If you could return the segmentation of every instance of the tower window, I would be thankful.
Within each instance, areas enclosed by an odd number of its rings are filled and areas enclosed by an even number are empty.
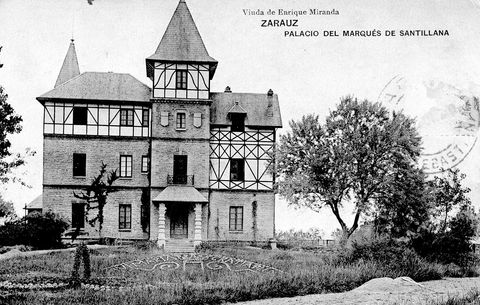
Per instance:
[[[176,119],[176,129],[182,130],[186,129],[186,113],[184,112],[177,112]]]
[[[127,178],[131,178],[132,176],[132,156],[130,155],[121,155],[120,158],[120,171],[119,176],[122,177]]]
[[[130,230],[131,228],[131,205],[124,204],[120,204],[119,207],[119,229],[122,230]]]
[[[229,230],[232,231],[243,231],[243,207],[239,206],[232,206],[230,207],[229,216]]]
[[[73,124],[76,125],[86,125],[87,123],[87,107],[75,107],[74,105],[73,110]]]
[[[176,70],[176,89],[187,89],[187,71],[185,70]]]
[[[147,109],[143,109],[142,112],[142,126],[144,127],[148,127],[149,123],[149,110]]]
[[[131,109],[121,109],[120,112],[120,125],[123,126],[133,126],[133,110]]]
[[[82,154],[74,153],[73,156],[73,176],[76,177],[85,177],[86,175],[86,154]]]
[[[83,203],[75,202],[73,203],[72,204],[72,228],[84,228],[85,220],[85,206]]]
[[[230,180],[233,181],[243,181],[244,179],[244,169],[245,163],[244,159],[231,159],[230,162]]]
[[[231,131],[235,131],[244,132],[245,130],[245,114],[241,113],[231,113],[230,116],[232,123],[231,127]]]

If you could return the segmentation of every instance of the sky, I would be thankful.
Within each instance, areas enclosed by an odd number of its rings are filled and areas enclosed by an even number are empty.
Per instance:
[[[397,106],[417,119],[424,138],[425,153],[435,153],[456,144],[465,146],[455,163],[467,176],[467,184],[472,190],[471,197],[475,205],[480,208],[480,143],[475,143],[478,133],[478,126],[466,137],[451,130],[458,115],[458,95],[480,95],[480,0],[407,0],[401,1],[375,0],[301,0],[297,1],[273,0],[260,1],[234,0],[186,0],[208,51],[219,63],[212,85],[212,91],[223,91],[227,85],[235,92],[265,93],[271,88],[279,97],[284,127],[279,133],[287,133],[289,120],[299,120],[304,114],[315,113],[324,118],[342,96],[353,95],[359,98],[386,103],[388,94],[403,96]],[[19,172],[32,188],[15,185],[4,186],[0,191],[4,197],[14,202],[17,212],[23,214],[22,207],[41,193],[42,177],[42,107],[34,98],[52,89],[72,37],[74,38],[81,72],[90,71],[108,71],[129,73],[150,86],[150,80],[146,77],[145,58],[154,52],[177,5],[178,0],[94,0],[91,6],[84,0],[0,0],[0,62],[5,65],[0,71],[0,83],[9,95],[9,101],[24,120],[22,133],[11,137],[14,151],[22,152],[28,146],[37,152]],[[328,209],[319,213],[291,207],[281,198],[277,198],[276,230],[320,228],[328,235],[339,226]],[[338,15],[279,16],[277,11],[307,11],[314,9],[339,11]],[[400,30],[448,30],[448,36],[400,36]],[[297,27],[262,27],[262,20],[297,20]],[[344,37],[343,30],[380,31],[381,37]],[[319,31],[318,37],[285,37],[285,31]],[[246,9],[263,11],[265,15],[244,15]],[[336,31],[339,36],[323,36],[324,31]],[[396,36],[385,37],[386,30],[395,31]],[[344,212],[348,219],[353,217],[347,207]],[[278,14],[267,15],[269,9]]]

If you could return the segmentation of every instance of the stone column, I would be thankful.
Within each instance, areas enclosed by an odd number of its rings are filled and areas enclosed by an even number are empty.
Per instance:
[[[194,244],[195,246],[200,245],[200,244],[202,240],[202,204],[200,203],[196,203],[194,212],[195,214],[195,223],[194,240]]]
[[[164,247],[166,238],[165,231],[165,221],[166,207],[164,203],[159,203],[158,214],[158,236],[157,243],[159,247]]]

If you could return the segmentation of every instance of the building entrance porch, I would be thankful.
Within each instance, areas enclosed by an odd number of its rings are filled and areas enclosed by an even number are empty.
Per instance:
[[[159,247],[165,247],[166,241],[183,240],[193,241],[194,245],[200,245],[202,238],[202,208],[204,204],[208,203],[208,200],[193,187],[184,185],[180,186],[167,186],[157,197],[152,200],[154,205],[158,206],[158,235],[157,242]]]

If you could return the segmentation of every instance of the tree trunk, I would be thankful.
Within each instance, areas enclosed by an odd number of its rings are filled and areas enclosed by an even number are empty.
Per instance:
[[[341,217],[338,209],[338,205],[335,203],[330,203],[326,205],[330,206],[332,211],[340,225],[343,233],[343,237],[341,243],[342,244],[346,243],[346,242],[358,227],[358,223],[361,215],[361,209],[357,207],[357,211],[351,228],[348,228],[346,224]]]

